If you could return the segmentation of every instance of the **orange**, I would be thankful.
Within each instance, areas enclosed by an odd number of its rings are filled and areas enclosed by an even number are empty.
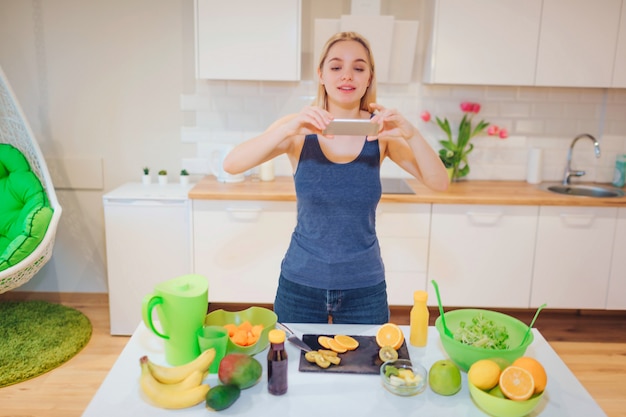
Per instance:
[[[532,374],[525,369],[515,366],[508,366],[500,375],[499,386],[503,394],[508,398],[512,400],[521,401],[529,399],[534,394],[535,386]]]
[[[335,337],[334,335],[334,340],[341,346],[348,350],[354,350],[358,348],[359,344],[359,342],[355,339],[349,336],[343,335],[336,335]]]
[[[541,363],[535,359],[530,357],[521,357],[514,361],[512,365],[525,369],[530,372],[533,377],[535,385],[535,389],[534,393],[538,394],[544,391],[547,384],[547,375],[545,370]]]
[[[328,338],[327,342],[331,350],[336,352],[339,353],[344,353],[348,350],[347,349],[341,345],[333,338]]]
[[[472,364],[468,372],[468,380],[476,387],[484,391],[490,390],[498,384],[501,371],[500,366],[495,361],[488,359],[483,359]]]
[[[404,336],[402,330],[395,324],[389,322],[381,326],[377,332],[376,337],[376,341],[379,347],[390,346],[397,350],[401,347],[404,341]]]
[[[318,343],[323,347],[326,349],[331,349],[329,343],[328,345],[328,341],[332,338],[331,337],[325,336],[319,336],[318,339]]]

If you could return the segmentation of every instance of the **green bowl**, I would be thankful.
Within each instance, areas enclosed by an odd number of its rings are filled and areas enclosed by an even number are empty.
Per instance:
[[[241,311],[231,312],[221,309],[213,311],[207,315],[204,321],[204,325],[212,325],[223,326],[227,324],[232,324],[239,325],[245,321],[249,321],[253,325],[263,324],[263,329],[258,341],[254,345],[246,346],[235,345],[230,338],[228,340],[227,353],[242,353],[250,355],[254,355],[262,351],[267,348],[269,344],[268,335],[270,330],[275,328],[277,320],[277,315],[271,310],[260,307],[254,306]]]
[[[445,334],[440,315],[435,322],[435,326],[439,334],[444,349],[452,361],[466,373],[474,362],[483,359],[499,359],[511,362],[524,355],[528,347],[533,342],[534,338],[532,331],[523,345],[520,345],[528,327],[525,323],[511,316],[490,310],[478,309],[458,309],[445,312],[446,325],[453,335],[463,321],[469,324],[478,314],[482,313],[484,317],[506,327],[509,335],[508,344],[510,349],[502,350],[497,350],[471,346],[455,340]]]
[[[494,417],[519,417],[526,416],[534,410],[540,402],[545,391],[530,398],[524,401],[516,401],[494,396],[478,388],[468,381],[470,395],[477,407]]]

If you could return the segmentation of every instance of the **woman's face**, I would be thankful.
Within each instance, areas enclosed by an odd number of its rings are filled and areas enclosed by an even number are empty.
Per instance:
[[[356,41],[339,41],[330,48],[323,64],[319,75],[320,81],[325,87],[328,97],[328,104],[334,103],[344,106],[349,104],[358,106],[361,98],[363,97],[371,81],[371,74],[367,51],[363,45]]]

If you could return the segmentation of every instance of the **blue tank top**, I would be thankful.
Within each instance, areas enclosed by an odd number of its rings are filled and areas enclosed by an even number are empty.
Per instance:
[[[308,135],[305,139],[294,179],[297,198],[297,223],[288,249],[282,263],[282,275],[288,280],[312,287],[331,290],[352,289],[376,285],[384,280],[384,268],[375,229],[375,211],[381,196],[380,169],[380,153],[378,140],[366,141],[360,153],[355,160],[344,164],[333,163],[326,158],[320,146],[317,135]]]

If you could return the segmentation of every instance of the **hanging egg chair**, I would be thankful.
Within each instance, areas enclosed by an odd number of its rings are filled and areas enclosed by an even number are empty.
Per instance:
[[[0,294],[18,287],[29,281],[51,258],[56,233],[62,209],[58,202],[48,169],[40,149],[3,71],[0,66]]]

